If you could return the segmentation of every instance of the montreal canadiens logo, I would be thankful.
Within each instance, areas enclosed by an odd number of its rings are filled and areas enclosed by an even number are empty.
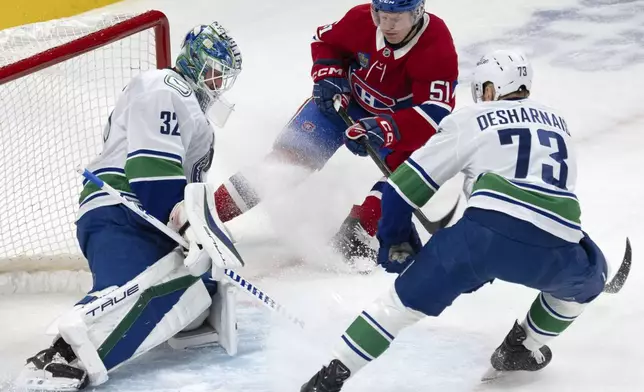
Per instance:
[[[310,121],[305,121],[302,125],[301,127],[303,131],[310,133],[314,131],[316,127],[315,124]]]
[[[351,74],[351,83],[354,95],[361,106],[368,111],[375,114],[388,113],[392,113],[393,111],[392,107],[396,105],[396,100],[386,96],[371,88],[362,80],[354,74]]]

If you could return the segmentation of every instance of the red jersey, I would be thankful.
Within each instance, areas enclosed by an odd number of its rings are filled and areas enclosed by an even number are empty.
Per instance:
[[[398,126],[401,137],[399,141],[391,145],[391,149],[401,151],[413,151],[424,145],[436,131],[441,120],[453,111],[455,103],[455,91],[458,75],[458,60],[452,37],[443,20],[430,13],[424,13],[422,25],[412,40],[401,47],[393,46],[387,43],[381,30],[373,24],[370,3],[353,7],[340,21],[318,28],[312,44],[313,62],[333,60],[341,62],[348,72],[353,98],[367,111],[373,114],[390,114]]]

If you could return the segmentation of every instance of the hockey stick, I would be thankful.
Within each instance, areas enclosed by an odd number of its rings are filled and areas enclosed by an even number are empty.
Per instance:
[[[613,294],[618,293],[623,287],[629,275],[631,268],[631,263],[632,251],[630,241],[627,236],[626,243],[626,247],[624,255],[623,260],[618,270],[613,278],[605,286],[603,292]]]
[[[415,216],[426,230],[431,234],[433,234],[438,230],[445,227],[452,219],[458,206],[459,196],[453,208],[443,218],[438,221],[432,221],[427,218],[422,211],[418,209],[413,211]],[[371,145],[367,141],[365,137],[360,142],[366,149],[367,153],[378,167],[383,175],[387,178],[392,174],[391,170]],[[341,105],[341,100],[338,95],[334,100],[334,107],[347,126],[351,126],[355,124],[355,122]]]
[[[76,168],[77,172],[84,176],[87,180],[91,182],[99,188],[120,201],[125,206],[144,219],[184,248],[189,249],[189,243],[178,233],[168,227],[138,205],[126,199],[118,191],[86,169]],[[283,316],[294,324],[304,329],[305,323],[299,318],[294,316],[284,307],[267,295],[255,285],[241,277],[241,276],[231,269],[225,269],[224,274],[230,281],[268,308]]]

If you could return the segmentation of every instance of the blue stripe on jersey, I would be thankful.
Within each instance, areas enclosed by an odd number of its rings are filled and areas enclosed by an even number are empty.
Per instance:
[[[184,199],[184,189],[187,183],[185,178],[148,181],[139,181],[130,183],[130,186],[138,198],[144,210],[162,222],[168,222],[170,213],[176,204]]]
[[[527,317],[527,322],[529,327],[535,332],[540,335],[548,336],[551,337],[555,337],[560,335],[555,333],[550,333],[537,328],[533,323],[530,318],[531,317]]]
[[[100,168],[91,172],[98,177],[100,174],[109,172],[110,173],[119,173],[125,175],[125,171],[123,168],[113,167],[107,167],[103,168]],[[83,187],[84,186],[90,181],[88,179],[84,179],[82,183]]]
[[[371,189],[371,191],[382,192],[384,188],[387,183],[385,179],[382,179],[375,183]]]
[[[483,196],[499,199],[508,203],[517,205],[523,207],[539,214],[557,222],[569,228],[577,230],[581,230],[580,226],[565,221],[554,215],[539,209],[533,206],[495,193],[484,191],[477,191],[470,197]]]
[[[437,192],[440,187],[429,175],[422,167],[413,160],[410,158],[405,162],[417,170],[425,180],[426,181],[428,182],[430,186],[434,188],[435,192],[436,190]]]
[[[548,189],[537,185],[525,183],[514,180],[507,180],[518,187],[536,190],[536,191],[548,194],[573,198],[578,199],[574,193],[555,190]]]
[[[166,152],[159,151],[147,149],[140,149],[135,151],[128,153],[127,157],[130,158],[140,155],[148,155],[155,156],[163,158],[176,160],[180,163],[183,163],[182,156]]]
[[[371,358],[362,353],[362,351],[356,347],[348,340],[344,334],[341,337],[342,339],[349,348],[360,357],[365,360],[369,362],[371,361]]]
[[[90,201],[95,199],[99,197],[109,196],[109,193],[108,193],[104,191],[98,191],[94,193],[93,193],[82,201],[79,206],[80,207],[81,207]],[[128,200],[136,204],[140,204],[139,200],[138,199],[134,194],[126,192],[120,192],[121,196],[122,196]]]
[[[543,294],[543,292],[541,292],[539,296],[540,301],[543,306],[552,314],[558,318],[565,320],[571,321],[576,319],[578,317],[576,316],[565,316],[559,313],[552,308],[547,302]]]
[[[365,311],[361,313],[372,322],[375,326],[379,328],[381,332],[387,336],[390,340],[394,340],[395,337],[390,333],[383,327],[370,315]]]
[[[437,124],[441,124],[439,123],[452,112],[446,108],[430,102],[425,102],[417,107],[430,117]]]

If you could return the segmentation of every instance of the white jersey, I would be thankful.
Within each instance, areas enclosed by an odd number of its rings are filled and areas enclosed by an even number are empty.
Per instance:
[[[87,168],[129,199],[139,204],[157,218],[166,221],[169,213],[175,203],[183,199],[183,189],[186,183],[203,181],[203,172],[209,169],[212,159],[214,144],[214,132],[201,109],[194,92],[182,76],[170,69],[146,71],[133,78],[123,91],[110,115],[103,134],[104,144],[102,153]],[[94,185],[85,181],[80,198],[80,208],[77,219],[92,209],[119,203],[114,198],[101,191]]]
[[[582,237],[579,202],[574,194],[577,174],[576,159],[566,122],[556,111],[531,99],[484,102],[460,110],[448,116],[441,122],[438,133],[434,136],[392,175],[389,182],[410,205],[418,207],[424,204],[442,184],[460,171],[466,176],[464,190],[469,199],[468,206],[502,212],[530,223],[558,237],[571,242],[578,242]]]

